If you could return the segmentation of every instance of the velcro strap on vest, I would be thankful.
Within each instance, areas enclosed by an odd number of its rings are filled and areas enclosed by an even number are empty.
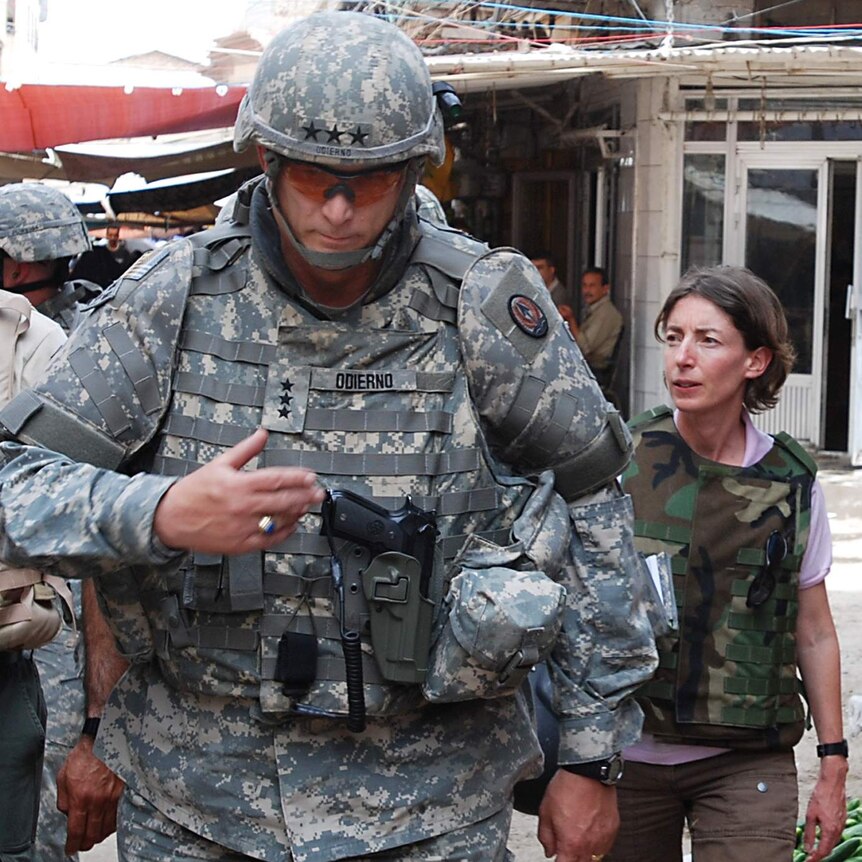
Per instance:
[[[789,602],[794,602],[798,597],[798,588],[795,584],[780,583],[775,585],[769,601],[773,605],[778,600]],[[747,596],[751,585],[751,580],[741,579],[736,579],[731,586],[731,595],[739,597],[743,597]],[[772,608],[773,613],[777,612],[777,608]]]
[[[413,294],[409,303],[409,307],[417,312],[421,315],[431,320],[453,324],[457,321],[457,309],[448,306],[441,302],[435,297],[417,290]]]
[[[264,403],[265,387],[223,382],[218,381],[211,377],[188,372],[180,372],[176,375],[174,387],[175,391],[185,394],[199,395],[218,402],[242,406],[262,407]]]
[[[227,563],[229,582],[230,606],[233,611],[241,611],[263,609],[263,554],[258,551],[252,553],[227,557]]]
[[[231,341],[209,333],[190,330],[186,330],[181,334],[180,345],[184,350],[211,355],[232,362],[240,362],[259,365],[267,365],[274,361],[276,354],[276,347],[269,343],[245,341]]]
[[[735,676],[724,679],[724,691],[728,694],[762,696],[770,696],[794,694],[799,691],[798,681],[793,677],[783,677],[779,679],[760,679],[747,676]]]
[[[168,627],[162,630],[167,636],[171,645],[178,648],[182,648],[191,646],[208,649],[224,649],[242,651],[253,651],[258,648],[259,640],[258,632],[252,629],[243,629],[225,626],[191,626],[187,624],[185,613],[180,609],[178,597],[174,594],[162,598],[159,603],[160,614]]]
[[[257,650],[259,642],[258,632],[248,629],[240,629],[224,626],[182,626],[166,630],[171,646],[182,648],[190,646],[206,649],[231,650],[250,652]]]
[[[147,415],[158,412],[161,407],[161,399],[155,372],[150,359],[142,354],[137,348],[123,325],[116,323],[104,328],[103,334],[129,377],[142,408]]]
[[[68,358],[69,365],[73,369],[90,398],[104,420],[112,437],[120,439],[131,430],[131,422],[124,412],[121,400],[117,397],[104,374],[89,351],[85,347],[72,351]]]
[[[287,614],[264,614],[260,620],[260,631],[261,637],[279,637],[288,629],[304,634],[310,634],[322,639],[340,640],[341,628],[339,620],[329,616],[311,618],[306,615],[298,615],[293,617]]]
[[[331,681],[342,682],[346,680],[346,666],[343,658],[334,656],[318,656],[316,662],[315,681]],[[374,658],[363,651],[362,656],[362,675],[364,684],[383,684],[384,680]],[[261,664],[261,678],[267,680],[274,679],[277,657],[262,657]]]
[[[289,598],[298,598],[304,596],[312,598],[332,598],[332,579],[329,575],[311,579],[299,577],[295,575],[268,572],[264,574],[263,586],[265,594]]]
[[[765,632],[784,633],[791,632],[796,628],[795,616],[779,617],[767,614],[747,614],[732,612],[728,614],[727,628],[747,631],[754,630]]]
[[[668,702],[673,702],[675,698],[675,688],[674,684],[670,682],[653,679],[646,683],[639,689],[638,694],[650,699],[661,700]]]
[[[480,468],[480,451],[471,447],[444,452],[394,454],[364,453],[332,453],[297,450],[267,450],[267,466],[301,467],[326,475],[389,476],[394,475],[437,476],[451,473],[475,471]]]
[[[790,707],[780,707],[776,709],[765,709],[753,707],[724,707],[721,714],[722,724],[761,728],[787,724],[791,724],[804,718],[802,708],[797,709]]]
[[[796,663],[796,653],[795,642],[783,639],[769,646],[748,645],[733,643],[726,645],[724,653],[726,659],[737,662],[770,665]]]
[[[759,567],[765,564],[766,556],[764,548],[749,548],[743,547],[738,550],[736,560],[741,565]],[[780,568],[785,570],[796,571],[800,570],[803,555],[788,553],[780,563]]]
[[[691,540],[691,528],[636,519],[634,527],[635,535],[645,538],[649,538],[681,545],[688,545]],[[675,574],[684,574],[686,567],[685,559],[682,563],[682,571],[678,571],[672,567]],[[673,557],[672,564],[677,559]]]

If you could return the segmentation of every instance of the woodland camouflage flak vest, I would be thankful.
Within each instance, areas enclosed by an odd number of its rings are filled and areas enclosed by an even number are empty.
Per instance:
[[[659,639],[660,664],[654,679],[641,688],[638,699],[645,712],[644,730],[662,741],[721,746],[739,749],[781,749],[793,747],[804,731],[804,712],[796,661],[796,632],[799,570],[808,539],[811,493],[817,466],[790,436],[779,434],[771,451],[759,462],[747,468],[722,465],[697,456],[677,433],[669,407],[659,407],[631,421],[636,454],[623,478],[624,489],[634,500],[637,549],[646,555],[665,550],[671,555],[680,630]],[[787,553],[778,570],[774,592],[761,606],[750,608],[745,604],[751,583],[766,563],[766,541],[776,529],[787,539]]]

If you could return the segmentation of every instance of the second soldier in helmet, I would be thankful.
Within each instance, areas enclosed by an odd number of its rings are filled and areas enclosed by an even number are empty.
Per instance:
[[[538,771],[540,754],[521,684],[533,663],[549,655],[561,721],[560,770],[547,791],[540,818],[541,841],[564,862],[604,854],[613,840],[615,754],[638,735],[641,715],[629,695],[653,670],[655,655],[649,624],[632,591],[631,511],[614,482],[630,455],[627,432],[603,399],[529,260],[416,218],[414,192],[425,158],[443,158],[443,125],[421,53],[396,27],[368,15],[342,12],[310,15],[278,35],[265,52],[236,122],[236,147],[257,146],[265,176],[240,189],[231,216],[212,230],[166,247],[119,280],[67,347],[69,358],[33,390],[34,407],[7,430],[36,446],[2,445],[2,556],[44,560],[63,574],[93,574],[131,669],[115,690],[99,734],[100,752],[127,783],[118,837],[125,858],[192,859],[506,859],[513,784]],[[47,517],[58,525],[49,542],[30,526]],[[422,511],[416,536],[404,527],[414,511]],[[355,634],[359,651],[347,653],[346,634]]]

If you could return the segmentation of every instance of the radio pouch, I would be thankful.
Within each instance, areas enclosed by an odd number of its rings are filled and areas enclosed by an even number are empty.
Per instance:
[[[464,568],[452,581],[444,603],[445,619],[432,649],[423,690],[425,697],[431,702],[444,702],[509,695],[517,689],[533,665],[544,659],[551,650],[560,630],[566,594],[565,588],[538,571],[519,571],[497,565],[481,569]]]

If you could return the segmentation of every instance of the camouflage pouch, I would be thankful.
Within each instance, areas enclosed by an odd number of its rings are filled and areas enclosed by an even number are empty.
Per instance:
[[[66,584],[60,579],[45,575],[33,569],[11,568],[0,568],[0,650],[28,650],[35,649],[51,641],[59,631],[64,616],[69,622],[74,621],[71,595]],[[63,616],[57,605],[57,597],[63,602]]]
[[[446,702],[480,698],[493,698],[515,693],[532,666],[545,658],[550,651],[560,630],[566,593],[565,588],[538,571],[522,571],[496,566],[482,569],[463,569],[452,581],[443,607],[447,614],[432,649],[422,694],[431,702]]]

